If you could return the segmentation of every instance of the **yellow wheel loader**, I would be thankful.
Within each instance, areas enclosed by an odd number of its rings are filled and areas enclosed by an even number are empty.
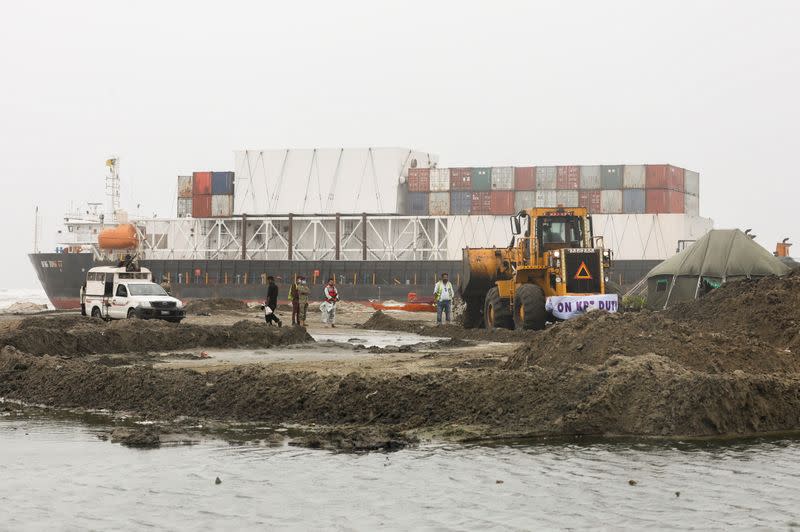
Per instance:
[[[466,304],[464,327],[476,327],[537,330],[544,328],[547,321],[572,318],[594,308],[614,312],[618,305],[617,289],[610,284],[605,273],[611,264],[611,252],[603,247],[602,237],[594,237],[591,218],[585,208],[537,208],[521,211],[510,219],[514,237],[508,248],[467,248],[463,250],[461,296]]]

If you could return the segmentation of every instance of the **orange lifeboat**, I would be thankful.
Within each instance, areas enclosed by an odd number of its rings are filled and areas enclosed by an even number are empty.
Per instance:
[[[138,245],[138,240],[135,227],[131,224],[125,224],[112,228],[102,230],[98,237],[98,244],[101,249],[109,249],[113,250],[126,249],[135,249]]]

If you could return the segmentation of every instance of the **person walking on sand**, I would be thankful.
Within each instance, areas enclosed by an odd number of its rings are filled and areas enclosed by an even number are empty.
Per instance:
[[[298,292],[299,284],[299,277],[297,277],[289,289],[288,298],[292,305],[292,325],[300,325],[300,313],[299,290]]]
[[[331,328],[335,328],[335,306],[338,301],[338,292],[335,286],[335,278],[331,277],[328,281],[327,285],[324,288],[324,300],[320,307],[322,312],[322,319],[323,323],[330,324]]]
[[[80,302],[81,314],[82,316],[86,316],[86,306],[85,302],[86,294],[86,281],[84,281],[80,288]]]
[[[446,323],[451,324],[451,313],[452,301],[454,298],[454,292],[452,284],[449,282],[447,273],[443,273],[441,276],[441,280],[436,283],[434,290],[434,301],[436,305],[437,313],[437,326],[442,324],[442,313],[444,312],[446,316]]]
[[[304,276],[300,276],[298,279],[297,294],[298,292],[299,312],[298,319],[300,327],[305,327],[306,325],[307,310],[310,291]]]
[[[282,326],[282,322],[276,315],[278,296],[278,289],[273,276],[268,276],[268,282],[267,299],[265,303],[265,321],[267,325],[271,325],[273,322],[277,322],[279,328]]]

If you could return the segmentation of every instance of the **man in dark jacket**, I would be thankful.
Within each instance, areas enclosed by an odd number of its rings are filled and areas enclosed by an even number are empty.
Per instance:
[[[277,322],[279,328],[283,324],[276,314],[278,295],[278,288],[272,275],[267,278],[268,282],[267,299],[265,303],[265,320],[266,324],[270,325],[274,322]]]

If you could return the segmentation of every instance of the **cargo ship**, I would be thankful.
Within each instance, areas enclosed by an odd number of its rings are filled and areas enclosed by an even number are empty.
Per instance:
[[[114,263],[126,254],[135,255],[140,264],[152,270],[155,280],[169,279],[174,294],[181,299],[227,297],[250,301],[264,300],[267,275],[285,285],[301,274],[320,292],[327,279],[335,276],[343,301],[407,300],[409,292],[428,296],[438,276],[446,271],[457,284],[460,280],[464,247],[506,247],[512,238],[508,217],[522,209],[534,207],[586,207],[592,215],[594,232],[614,254],[611,278],[625,287],[637,283],[649,270],[713,228],[712,220],[699,216],[699,174],[669,164],[529,166],[439,167],[437,155],[406,148],[341,148],[290,150],[243,150],[235,152],[235,171],[199,171],[177,176],[175,187],[175,217],[131,219],[119,205],[119,160],[107,160],[106,205],[95,203],[66,214],[59,244],[51,253],[35,252],[29,256],[47,296],[57,309],[79,307],[79,289],[86,272],[95,265]],[[103,245],[101,234],[122,226],[128,227],[130,244]]]

